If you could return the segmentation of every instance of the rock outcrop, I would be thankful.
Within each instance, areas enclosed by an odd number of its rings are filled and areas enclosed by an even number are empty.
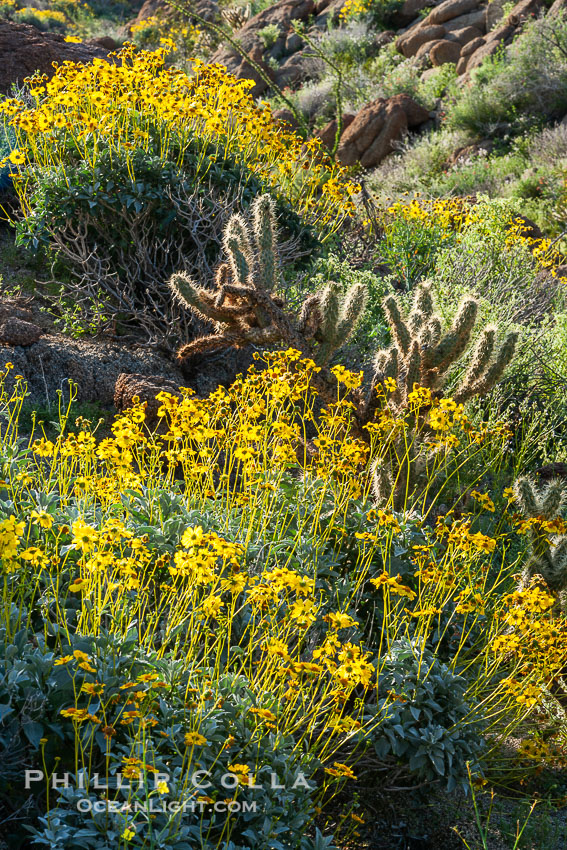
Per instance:
[[[432,9],[425,18],[414,21],[396,40],[396,48],[406,57],[427,61],[435,67],[447,63],[456,64],[457,75],[462,75],[479,66],[487,58],[493,55],[504,46],[509,44],[529,17],[538,13],[542,5],[542,0],[520,0],[504,20],[502,0],[493,0],[487,6],[480,0],[445,0]],[[567,3],[567,0],[556,0],[556,3]]]
[[[337,157],[343,165],[354,165],[357,161],[365,168],[376,167],[394,148],[394,144],[404,136],[408,129],[424,124],[430,117],[429,112],[413,100],[409,95],[402,94],[386,99],[380,98],[366,105],[357,114],[341,136]]]
[[[128,24],[128,29],[134,24],[138,24],[150,18],[156,17],[162,19],[169,18],[175,15],[175,9],[168,4],[165,0],[145,0],[135,19]],[[212,22],[216,22],[220,16],[220,12],[218,4],[215,0],[194,0],[188,6],[189,9],[194,9],[196,13],[205,19]]]
[[[267,64],[270,58],[280,60],[285,57],[287,40],[290,33],[291,21],[305,21],[315,10],[315,0],[280,0],[276,4],[260,12],[250,19],[234,36],[245,52],[267,72],[273,73]],[[223,65],[238,78],[246,78],[254,80],[255,86],[252,92],[255,96],[261,95],[267,86],[254,69],[233,46],[227,45],[219,48],[210,61]],[[258,33],[268,26],[278,27],[279,35],[268,49]],[[291,81],[300,78],[301,71],[291,67],[286,70]],[[282,85],[290,84],[282,80]]]
[[[0,297],[0,371],[5,372],[7,362],[14,365],[7,373],[6,386],[8,390],[13,387],[16,375],[21,375],[27,383],[30,400],[35,403],[58,403],[58,389],[68,398],[70,379],[77,384],[77,397],[79,401],[97,401],[106,406],[112,406],[116,381],[120,373],[127,372],[156,376],[160,380],[177,382],[177,386],[187,384],[183,374],[161,353],[144,348],[128,346],[103,340],[72,339],[53,331],[52,321],[46,313],[42,313],[33,299]]]
[[[118,411],[124,411],[132,406],[136,398],[141,402],[145,403],[146,422],[151,423],[156,420],[161,403],[156,397],[163,391],[176,395],[180,398],[179,388],[181,384],[158,376],[150,376],[143,374],[121,373],[116,380],[114,394],[114,405]]]
[[[65,61],[80,62],[89,62],[96,58],[107,58],[109,51],[100,45],[92,43],[67,43],[61,35],[41,31],[30,25],[0,20],[0,55],[3,59],[0,63],[0,93],[9,93],[12,84],[21,84],[25,78],[38,71],[49,76],[54,74],[53,62],[61,64]]]
[[[338,125],[336,119],[333,119],[324,126],[316,135],[328,149],[332,149],[335,142]],[[344,134],[345,130],[351,125],[355,118],[355,115],[351,113],[344,113],[342,116],[342,134]]]
[[[37,342],[44,332],[38,325],[31,321],[14,316],[10,316],[0,323],[0,345],[20,346],[25,347]]]

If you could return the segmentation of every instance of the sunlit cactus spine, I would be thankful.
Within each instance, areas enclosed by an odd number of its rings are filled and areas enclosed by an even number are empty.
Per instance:
[[[416,386],[430,390],[432,397],[442,396],[451,370],[469,348],[477,320],[479,304],[473,296],[467,296],[461,301],[450,327],[444,330],[441,317],[436,313],[430,286],[424,283],[416,288],[410,310],[405,316],[397,296],[389,295],[384,301],[384,310],[391,331],[392,343],[388,348],[378,352],[374,359],[374,374],[371,389],[361,414],[366,422],[373,420],[381,398],[387,397],[387,410],[395,417],[405,418],[406,432],[392,435],[388,453],[375,464],[373,472],[373,487],[376,500],[381,503],[390,502],[397,509],[403,509],[414,491],[418,480],[426,470],[432,453],[425,445],[433,435],[427,424],[429,405],[411,406],[410,395]],[[508,334],[499,350],[496,350],[496,328],[487,325],[481,332],[473,352],[470,364],[451,397],[459,405],[474,396],[485,395],[496,385],[513,356],[518,334]],[[393,379],[396,389],[391,393],[387,386]]]
[[[396,392],[390,396],[389,403],[401,411],[407,408],[409,395],[416,384],[438,394],[444,389],[451,368],[462,356],[470,345],[478,314],[478,302],[473,296],[466,296],[460,304],[450,327],[444,333],[442,319],[435,311],[430,285],[423,283],[416,288],[411,309],[405,317],[396,295],[388,295],[383,303],[392,338],[390,347],[377,353],[374,359],[374,378],[371,397],[376,395],[376,388],[387,378],[393,378],[398,386]],[[480,334],[469,367],[452,396],[457,403],[461,403],[476,395],[485,395],[495,386],[513,357],[517,340],[517,333],[509,333],[498,351],[496,351],[496,328],[487,325]]]
[[[344,297],[334,282],[307,298],[298,317],[288,314],[282,299],[277,293],[282,287],[275,206],[273,199],[267,194],[257,197],[252,206],[251,227],[241,215],[232,215],[225,229],[223,247],[228,260],[216,270],[213,290],[197,285],[186,272],[174,273],[169,283],[174,295],[200,319],[214,323],[215,332],[184,345],[178,352],[178,358],[183,362],[193,355],[233,346],[240,347],[251,344],[262,348],[277,344],[295,348],[321,366],[326,366],[340,347],[349,339],[365,307],[367,289],[361,284],[354,284]]]
[[[307,299],[300,314],[298,326],[307,338],[312,338],[319,343],[312,355],[318,366],[326,366],[338,349],[349,340],[365,307],[367,296],[366,287],[362,284],[353,284],[344,297],[336,283],[330,282],[324,289]]]
[[[564,533],[550,534],[550,529],[541,525],[558,519],[567,501],[567,487],[564,481],[558,479],[551,481],[544,489],[538,489],[533,480],[527,475],[515,481],[514,492],[518,506],[526,520],[537,520],[528,527],[530,550],[522,575],[521,583],[524,587],[529,585],[535,576],[539,575],[543,577],[550,591],[558,595],[563,609],[567,600],[567,537]]]

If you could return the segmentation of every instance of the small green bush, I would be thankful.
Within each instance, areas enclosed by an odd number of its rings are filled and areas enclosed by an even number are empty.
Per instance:
[[[468,784],[467,762],[475,771],[484,748],[479,724],[473,720],[463,723],[472,713],[472,706],[465,701],[466,680],[451,670],[429,650],[414,640],[403,639],[393,642],[387,656],[386,668],[380,680],[385,692],[393,691],[402,698],[386,709],[388,714],[380,736],[374,743],[375,752],[382,759],[393,758],[403,761],[417,778],[427,781],[443,780],[449,792]],[[385,710],[378,700],[377,711]]]
[[[545,120],[561,117],[567,110],[567,17],[562,13],[552,19],[542,18],[528,23],[510,47],[486,61],[472,73],[473,84],[465,88],[448,111],[447,119],[451,127],[465,129],[481,136],[516,134]]]
[[[64,14],[50,9],[42,9],[31,6],[24,6],[14,14],[14,18],[17,22],[30,24],[43,31],[56,31],[61,32],[66,30],[67,26],[67,21]]]
[[[259,30],[258,31],[258,36],[266,49],[271,49],[280,36],[280,28],[275,24],[270,24]]]

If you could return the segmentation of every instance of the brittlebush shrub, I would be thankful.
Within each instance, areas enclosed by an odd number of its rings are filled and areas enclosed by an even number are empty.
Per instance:
[[[479,429],[451,399],[427,400],[431,427],[437,434],[424,488],[400,514],[375,507],[371,492],[371,466],[387,450],[392,428],[405,429],[405,420],[380,411],[365,440],[354,436],[345,393],[360,385],[361,376],[337,366],[338,398],[317,418],[317,395],[310,383],[316,365],[290,350],[264,356],[263,368],[204,398],[162,393],[158,427],[148,429],[140,403],[114,420],[110,435],[99,440],[83,418],[71,432],[72,408],[60,412],[60,436],[50,441],[38,428],[24,440],[17,425],[25,391],[20,378],[5,374],[1,406],[0,554],[3,576],[0,630],[1,658],[0,793],[10,813],[28,799],[27,818],[38,843],[69,850],[80,833],[85,846],[127,848],[254,847],[319,848],[329,845],[337,818],[336,793],[354,787],[360,770],[430,782],[435,779],[450,789],[467,786],[468,772],[489,774],[498,768],[496,743],[517,728],[530,729],[530,716],[567,657],[567,643],[561,617],[553,612],[553,597],[539,585],[515,591],[514,581],[525,546],[509,493],[472,491],[468,511],[431,514],[434,506],[467,480],[470,488],[488,466],[496,470],[505,451],[506,429]],[[33,769],[70,773],[68,790],[24,789],[21,757]],[[258,802],[258,812],[214,810],[227,802]],[[200,803],[181,815],[163,804]],[[197,769],[210,784],[203,789],[191,779]],[[153,799],[159,807],[154,819],[144,809]],[[221,784],[225,772],[233,775],[231,790]],[[314,432],[311,452],[302,437]],[[109,789],[95,787],[95,772]],[[307,784],[292,785],[299,771]]]
[[[380,207],[375,224],[378,228],[377,256],[390,267],[397,288],[410,290],[421,280],[431,275],[434,279],[444,276],[448,257],[456,261],[461,254],[470,255],[462,262],[458,277],[460,291],[494,299],[501,286],[500,281],[491,281],[489,277],[502,278],[505,267],[513,267],[515,271],[508,274],[510,278],[521,269],[521,277],[533,282],[538,272],[549,270],[552,274],[563,258],[554,239],[532,237],[529,224],[520,215],[521,206],[517,201],[484,197],[478,199],[458,198],[429,200],[418,196],[409,201],[399,201]],[[516,293],[506,280],[507,296],[518,304],[528,296],[529,285],[522,280],[521,291]],[[456,299],[447,279],[446,298]],[[484,267],[481,274],[477,268]]]
[[[87,65],[64,63],[49,82],[40,76],[30,80],[29,99],[6,98],[0,108],[17,139],[8,160],[20,170],[13,180],[21,203],[20,240],[36,247],[42,244],[54,248],[69,270],[59,297],[68,296],[83,311],[86,322],[137,326],[147,337],[173,339],[172,347],[188,334],[179,307],[171,304],[165,281],[173,269],[185,268],[202,277],[222,238],[222,227],[236,206],[247,206],[253,196],[268,189],[278,200],[282,230],[294,241],[294,255],[311,252],[315,241],[328,239],[354,211],[352,196],[356,190],[341,168],[322,156],[319,144],[283,131],[267,107],[259,108],[250,94],[251,81],[236,79],[221,67],[194,62],[192,76],[165,66],[166,50],[138,52],[130,45],[118,53],[115,65],[98,59]]]
[[[16,0],[0,0],[0,17],[20,23],[31,24],[42,31],[77,32],[77,24],[84,23],[92,17],[92,11],[87,3],[82,0],[50,0],[49,5],[39,1],[37,6]],[[79,37],[69,36],[69,40],[82,41]],[[50,8],[45,8],[46,4]]]

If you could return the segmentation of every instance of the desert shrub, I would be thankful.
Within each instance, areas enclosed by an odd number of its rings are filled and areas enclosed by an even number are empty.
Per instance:
[[[201,280],[209,278],[219,258],[223,229],[233,210],[247,207],[263,185],[237,163],[210,151],[206,177],[199,177],[201,152],[187,147],[180,162],[164,162],[160,157],[139,151],[131,158],[102,151],[94,168],[81,159],[48,169],[29,169],[35,177],[35,190],[30,198],[31,212],[19,226],[20,242],[36,249],[56,246],[59,267],[62,263],[73,274],[58,290],[54,303],[72,301],[82,323],[99,328],[118,322],[122,332],[140,333],[174,346],[191,334],[192,328],[188,315],[173,300],[163,282],[176,268],[191,268]],[[287,250],[295,248],[296,256],[318,243],[288,206],[279,205],[290,240]],[[132,165],[137,179],[132,181]]]
[[[502,308],[517,309],[523,297],[534,303],[544,294],[540,291],[529,292],[538,272],[552,269],[561,263],[561,256],[553,240],[535,238],[528,235],[530,230],[521,217],[519,203],[512,200],[490,200],[481,198],[475,201],[462,198],[427,200],[416,196],[409,202],[398,201],[387,207],[380,207],[373,226],[378,236],[377,256],[390,267],[394,286],[408,291],[420,280],[432,274],[443,275],[441,258],[450,258],[459,268],[460,276],[453,276],[459,292],[471,291],[480,294],[478,281],[472,279],[468,288],[467,269],[476,269],[483,263],[487,271],[480,276],[488,288],[491,276],[499,269],[501,277],[492,290],[493,302],[499,299],[498,288],[508,278],[507,288],[511,298]],[[454,290],[445,286],[447,303],[454,304]],[[520,290],[514,286],[514,275],[519,273],[521,268]],[[471,246],[469,251],[464,250],[468,242]]]
[[[249,95],[250,81],[239,81],[216,68],[197,64],[194,77],[164,69],[165,50],[144,54],[128,48],[121,52],[122,65],[95,62],[85,68],[71,64],[60,68],[44,90],[32,83],[33,108],[16,98],[4,101],[3,111],[15,131],[19,148],[11,152],[10,161],[22,167],[16,184],[24,214],[19,228],[23,238],[33,239],[49,233],[49,240],[68,263],[78,282],[67,293],[85,307],[91,302],[94,287],[105,293],[94,319],[98,324],[112,302],[112,319],[135,322],[145,315],[145,336],[166,338],[173,326],[164,312],[165,289],[156,284],[165,252],[174,248],[178,266],[184,248],[173,247],[172,222],[181,220],[180,207],[186,200],[191,211],[184,228],[202,232],[216,212],[254,192],[258,186],[271,189],[288,213],[285,222],[313,227],[324,240],[354,211],[351,196],[355,189],[342,172],[319,154],[316,143],[305,146],[297,136],[282,133],[272,120],[269,109],[260,110]],[[121,220],[120,232],[130,231],[116,268],[108,231],[93,211],[110,206],[110,221]],[[226,185],[212,204],[198,186]],[[206,216],[203,222],[192,206],[191,180]],[[163,193],[174,196],[181,185],[178,201],[163,202]],[[59,212],[78,213],[78,219],[63,219]],[[114,182],[120,202],[112,199]],[[191,265],[190,255],[180,265]],[[221,181],[218,171],[228,169]]]
[[[483,194],[493,197],[505,197],[512,194],[518,183],[518,179],[525,170],[525,161],[513,153],[500,156],[487,154],[482,148],[477,153],[463,157],[450,169],[433,182],[433,192],[437,196],[449,193],[453,195],[463,194],[464,195]],[[517,196],[523,197],[522,189]],[[514,188],[510,185],[512,180],[514,184]]]
[[[546,360],[556,373],[563,379],[567,374],[567,314],[564,308],[559,307],[559,309],[554,310],[552,315],[547,317],[543,346],[547,353]]]
[[[455,302],[473,292],[479,299],[479,328],[485,323],[496,324],[502,332],[513,331],[519,334],[516,356],[504,380],[501,391],[490,397],[490,405],[481,400],[482,415],[490,417],[490,407],[513,422],[514,437],[510,444],[510,460],[520,472],[564,456],[566,411],[563,387],[564,338],[562,317],[565,309],[565,288],[563,282],[533,254],[534,240],[523,237],[523,225],[514,222],[515,211],[519,209],[517,202],[500,200],[481,203],[472,208],[470,220],[453,241],[449,239],[437,252],[429,274],[440,313],[448,319],[453,316]],[[463,371],[463,364],[458,364],[448,384],[450,393]]]
[[[371,63],[368,69],[368,76],[378,88],[381,96],[388,97],[404,92],[419,100],[420,73],[415,64],[403,57],[395,49],[394,44],[390,44],[381,50],[379,54]]]
[[[266,49],[271,49],[280,36],[280,29],[278,25],[274,24],[270,24],[258,31],[258,35],[263,44]]]
[[[60,31],[65,29],[67,24],[65,16],[63,13],[49,9],[41,9],[30,6],[25,6],[14,13],[14,19],[19,22],[24,23],[31,24],[44,31]]]
[[[334,96],[335,86],[335,79],[324,77],[322,79],[305,83],[300,89],[293,93],[293,99],[298,108],[309,121],[320,123],[330,120],[334,117],[335,105],[336,101]]]
[[[505,53],[489,58],[476,71],[470,91],[464,93],[448,108],[446,120],[450,128],[464,130],[478,138],[492,137],[509,133],[513,120],[519,121],[516,131],[526,130],[526,118],[516,118],[517,107],[515,101],[503,103],[501,99],[502,95],[497,89],[497,82],[503,69],[507,67]]]
[[[181,72],[171,72],[164,68],[165,49],[151,53],[126,48],[119,54],[123,64],[113,65],[96,61],[87,66],[87,73],[74,64],[60,70],[48,84],[45,99],[34,87],[35,107],[64,131],[60,134],[46,131],[45,121],[38,120],[35,136],[19,136],[22,149],[19,154],[32,164],[57,164],[66,159],[66,139],[81,136],[86,161],[92,149],[95,164],[101,140],[114,152],[121,151],[132,157],[138,149],[155,153],[167,161],[199,142],[204,154],[211,143],[228,157],[238,155],[243,165],[278,194],[294,203],[299,213],[307,214],[312,209],[311,222],[323,232],[334,232],[352,211],[353,186],[344,177],[344,172],[316,155],[317,144],[310,145],[302,153],[302,141],[292,134],[284,134],[272,120],[269,110],[259,111],[249,96],[250,81],[240,81],[214,67],[196,63],[196,75],[190,80]],[[17,132],[31,130],[25,104],[9,99],[2,107]],[[130,111],[124,116],[120,107],[114,112],[109,94],[115,87],[118,95],[128,91]],[[302,180],[295,180],[294,168],[303,170]],[[113,133],[102,128],[110,120]],[[126,127],[119,123],[121,118],[127,118]]]
[[[204,36],[203,31],[197,26],[188,22],[186,18],[178,14],[176,10],[169,7],[167,16],[157,13],[146,18],[131,26],[130,31],[133,43],[138,47],[147,50],[154,50],[166,47],[171,57],[175,61],[176,67],[190,68],[193,61],[204,52],[202,48],[207,44],[209,51],[218,40],[210,32]],[[208,37],[210,42],[205,42]]]
[[[441,198],[479,194],[504,197],[510,193],[510,177],[516,179],[526,168],[524,158],[516,155],[490,156],[482,149],[475,153],[461,156],[453,166],[448,163],[450,158],[458,149],[467,147],[470,141],[464,133],[444,132],[428,135],[402,147],[401,155],[383,163],[371,177],[369,183],[382,200],[389,196],[401,201],[404,192],[425,194],[433,198]]]
[[[3,18],[11,18],[15,9],[15,0],[3,0],[0,3],[0,16]]]
[[[401,695],[402,699],[392,707],[382,729],[382,734],[374,743],[374,750],[381,759],[402,759],[407,762],[413,772],[423,780],[436,780],[442,776],[448,777],[447,787],[449,791],[455,790],[463,782],[467,764],[477,764],[482,755],[483,745],[481,730],[470,718],[472,706],[465,700],[466,680],[452,671],[429,650],[421,648],[418,641],[411,641],[406,638],[393,642],[389,650],[381,680],[382,687]],[[456,772],[452,766],[459,764],[461,768]],[[463,725],[464,718],[471,721]]]
[[[444,128],[403,141],[399,146],[399,151],[385,159],[369,176],[368,185],[374,195],[383,203],[392,199],[401,200],[404,193],[425,192],[435,197],[444,192],[437,193],[432,186],[446,168],[446,163],[453,151],[468,144],[469,136],[463,131],[452,131]]]
[[[558,162],[563,163],[567,158],[567,126],[562,123],[552,127],[548,127],[536,135],[528,141],[528,148],[527,152],[531,160],[540,165],[556,166]]]
[[[380,29],[386,29],[392,26],[395,14],[403,4],[400,0],[347,0],[341,10],[340,16],[343,21],[349,22],[353,20],[363,19],[368,26]]]
[[[434,109],[440,96],[448,89],[452,89],[452,84],[456,78],[453,66],[447,65],[440,67],[432,78],[426,81],[422,80],[419,68],[413,61],[402,56],[396,49],[393,42],[381,49],[377,57],[368,63],[367,71],[368,83],[366,90],[366,101],[377,95],[373,93],[377,90],[381,97],[390,97],[400,93],[407,93],[428,109]]]
[[[415,198],[410,203],[397,202],[381,209],[374,226],[378,233],[377,254],[390,270],[394,284],[397,288],[407,291],[411,290],[417,282],[430,274],[434,268],[437,255],[443,246],[456,243],[459,231],[466,225],[468,214],[468,204],[461,199],[446,201],[428,202]]]
[[[567,42],[567,19],[561,14],[551,19],[543,18],[529,22],[510,47],[495,58],[491,58],[473,72],[473,84],[465,89],[448,111],[448,121],[451,126],[468,130],[481,136],[504,135],[511,132],[516,133],[543,120],[561,117],[567,110],[566,82],[567,68],[565,53]]]
[[[364,61],[369,55],[373,39],[372,31],[362,22],[352,21],[344,26],[332,28],[321,36],[317,46],[334,61],[348,69]]]
[[[92,11],[88,4],[79,0],[52,0],[48,3],[38,0],[36,5],[24,3],[19,0],[3,0],[0,4],[0,17],[22,23],[28,23],[43,31],[68,32],[77,32],[77,26],[82,27],[92,18]],[[74,36],[69,36],[72,40]]]
[[[152,15],[131,26],[131,35],[134,43],[139,47],[143,49],[155,49],[159,44],[160,38],[164,37],[167,26],[167,22],[154,15]]]
[[[547,263],[540,264],[533,253],[534,240],[524,236],[525,227],[521,222],[514,224],[520,208],[513,201],[493,200],[478,203],[472,208],[469,221],[453,244],[442,248],[436,255],[434,270],[435,285],[444,304],[444,309],[452,313],[454,298],[471,291],[485,299],[485,317],[494,316],[495,310],[499,320],[504,326],[516,323],[527,325],[538,323],[548,311],[559,284],[544,272]]]
[[[370,469],[389,441],[378,418],[367,443],[352,435],[347,397],[361,377],[337,366],[338,400],[315,418],[314,365],[291,350],[266,356],[266,367],[203,399],[162,393],[157,431],[146,428],[143,404],[116,418],[111,436],[99,441],[85,428],[71,434],[61,422],[61,435],[51,441],[39,432],[22,441],[17,432],[24,387],[17,381],[12,395],[2,395],[0,542],[4,578],[0,742],[5,751],[4,806],[20,806],[16,760],[24,756],[30,768],[52,773],[58,755],[72,776],[70,790],[34,796],[41,820],[26,816],[38,842],[68,848],[79,834],[87,846],[187,847],[253,846],[321,847],[333,840],[328,826],[322,838],[311,824],[316,805],[336,821],[335,795],[356,774],[357,762],[453,788],[468,785],[466,762],[485,770],[483,734],[498,738],[524,723],[565,657],[544,590],[512,592],[519,558],[510,557],[514,518],[500,493],[477,493],[467,516],[440,515],[435,530],[423,522],[435,491],[437,500],[479,483],[475,464],[496,466],[506,442],[501,428],[479,430],[449,399],[427,400],[441,448],[428,472],[426,489],[398,516],[373,504]],[[211,771],[212,787],[196,792],[208,803],[225,799],[221,771],[237,774],[230,800],[258,802],[263,814],[185,811],[183,819],[159,809],[153,821],[135,809],[77,819],[78,798],[103,804],[101,793],[120,803],[195,799],[191,776],[197,767]],[[273,770],[281,777],[302,769],[310,787],[271,789],[259,781]],[[94,768],[112,782],[101,792],[89,782]],[[311,454],[300,437],[307,424],[316,430]],[[137,781],[130,789],[113,788],[117,772]],[[155,769],[168,776],[157,789],[148,777]]]
[[[567,456],[567,408],[564,389],[567,372],[567,323],[565,286],[561,283],[554,300],[553,307],[543,319],[537,331],[533,333],[521,356],[508,378],[503,389],[514,401],[517,407],[516,420],[539,417],[539,438],[537,442],[537,450],[533,462],[525,465],[522,471],[538,466],[564,460]]]
[[[457,78],[455,67],[451,63],[447,63],[435,69],[435,73],[425,80],[422,80],[418,93],[419,98],[431,109],[438,105],[441,98],[447,95],[449,91],[454,91]]]

